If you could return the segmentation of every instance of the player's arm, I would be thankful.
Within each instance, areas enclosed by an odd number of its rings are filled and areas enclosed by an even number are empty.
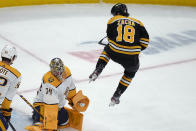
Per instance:
[[[116,26],[115,28],[113,24],[107,24],[107,31],[106,29],[107,38],[111,40],[116,36],[113,35],[117,33],[115,33],[116,31]]]
[[[50,75],[51,74],[47,72],[44,76],[43,76],[41,85],[37,92],[37,95],[34,101],[34,103],[38,103],[53,104],[57,104],[59,103],[58,98],[58,94],[56,86],[58,86],[58,83],[54,83],[56,82],[51,78],[51,81],[49,81]]]
[[[21,75],[20,77],[15,79],[14,81],[13,79],[13,83],[9,88],[7,92],[7,94],[6,94],[1,106],[2,112],[5,118],[9,120],[11,117],[11,113],[12,109],[10,107],[12,100],[16,93],[16,92],[20,85],[21,81]]]
[[[33,105],[35,108],[39,106],[43,105],[43,94],[45,93],[42,92],[43,90],[44,85],[43,87],[44,83],[44,81],[42,78],[42,82],[38,90],[37,91],[35,99],[34,97],[34,101]]]
[[[89,104],[89,100],[87,96],[84,96],[81,90],[77,92],[76,93],[76,88],[74,83],[72,79],[71,81],[69,91],[67,97],[68,102],[69,100],[69,105],[75,110],[79,112],[83,112],[87,110],[85,109],[87,109]]]
[[[142,50],[146,49],[148,47],[149,41],[149,35],[147,31],[144,26],[140,26],[140,35],[141,33],[140,38],[140,45],[142,48]]]
[[[69,102],[69,104],[72,108],[73,104],[72,98],[73,100],[73,98],[76,94],[76,87],[71,76],[69,77],[70,85],[68,90],[67,99]]]

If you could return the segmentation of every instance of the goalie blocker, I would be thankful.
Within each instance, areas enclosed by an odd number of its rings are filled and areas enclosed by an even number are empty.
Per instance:
[[[73,108],[64,107],[59,110],[58,107],[58,105],[50,105],[43,103],[34,103],[34,107],[40,112],[40,114],[44,116],[44,119],[41,118],[38,113],[34,112],[33,116],[33,120],[36,122],[35,125],[31,126],[27,126],[25,129],[30,131],[34,131],[49,130],[55,130],[69,127],[82,131],[83,118],[83,114],[79,112],[85,112],[88,107],[89,103],[89,101],[88,97],[83,95],[81,90],[72,98],[72,104],[69,105]],[[63,121],[67,119],[68,119],[68,123],[66,123]],[[64,123],[63,125],[60,124],[63,123]]]

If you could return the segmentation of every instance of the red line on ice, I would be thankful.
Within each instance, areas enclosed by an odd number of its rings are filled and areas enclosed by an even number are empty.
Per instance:
[[[143,71],[155,69],[162,68],[170,66],[182,64],[196,61],[196,58],[191,58],[193,59],[190,59],[179,61],[174,62],[170,63],[163,64],[159,65],[152,66],[141,68],[140,67],[139,71]],[[120,73],[115,73],[101,76],[97,79],[101,79],[110,77],[123,74],[122,72],[118,72]],[[21,91],[18,93],[28,93],[34,91],[35,91],[39,88],[35,88],[33,89]],[[76,80],[76,83],[79,83],[86,82],[90,79],[86,78],[88,79],[84,79]]]
[[[48,63],[33,53],[19,45],[12,41],[8,39],[0,34],[0,37],[4,40],[8,42],[21,50],[28,54],[42,63],[46,64],[47,66],[48,64]]]
[[[196,58],[192,58],[192,59],[183,60],[169,63],[167,63],[159,65],[152,66],[141,68],[138,70],[141,71],[150,70],[160,68],[166,67],[174,65],[182,64],[190,62],[192,62],[196,61]],[[48,63],[42,59],[40,58],[36,55],[32,53],[28,50],[19,45],[3,36],[0,33],[0,37],[4,40],[17,47],[23,51],[36,59],[42,63],[46,64],[47,66],[48,64]],[[100,76],[99,79],[107,78],[110,77],[122,74],[122,72],[118,72],[120,73],[116,73],[105,75]],[[19,93],[28,93],[34,91],[35,91],[39,88],[35,88],[33,89],[20,91]],[[88,80],[88,78],[84,79],[76,80],[76,84],[77,83],[87,82]]]

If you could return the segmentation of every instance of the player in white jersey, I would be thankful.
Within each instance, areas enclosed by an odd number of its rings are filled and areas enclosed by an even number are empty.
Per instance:
[[[45,117],[46,113],[51,112],[47,119],[49,122],[50,116],[52,121],[50,126],[53,125],[52,128],[55,129],[55,114],[57,114],[56,122],[56,126],[65,126],[69,121],[68,111],[64,108],[67,99],[69,102],[69,106],[70,104],[73,108],[74,106],[73,97],[77,96],[76,89],[75,85],[72,78],[71,73],[68,67],[64,66],[63,61],[59,58],[55,58],[51,60],[50,65],[50,71],[46,73],[43,77],[43,79],[40,88],[37,92],[37,95],[34,102],[34,107]],[[33,118],[35,124],[39,122],[39,124],[43,122],[43,120],[38,113],[34,111],[33,114],[32,118]],[[89,102],[83,102],[83,104],[87,106]]]
[[[2,49],[1,53],[1,57],[2,59],[0,62],[0,105],[0,130],[5,131],[7,130],[8,126],[8,121],[9,121],[11,117],[11,113],[12,109],[10,106],[13,98],[16,93],[16,92],[19,87],[21,80],[21,75],[19,71],[12,67],[11,66],[13,62],[16,58],[17,57],[17,53],[15,47],[14,47],[7,45]]]

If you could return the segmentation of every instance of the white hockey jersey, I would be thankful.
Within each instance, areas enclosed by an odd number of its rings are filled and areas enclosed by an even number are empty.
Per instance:
[[[60,108],[64,107],[66,100],[68,100],[72,98],[76,93],[76,89],[75,85],[71,76],[71,73],[68,67],[65,66],[65,70],[62,75],[63,75],[63,81],[58,80],[51,72],[52,71],[47,72],[43,77],[43,80],[41,84],[40,88],[37,92],[37,95],[35,99],[34,103],[42,103],[54,105],[54,104],[58,104],[59,109]]]
[[[11,102],[15,94],[16,94],[17,88],[19,88],[19,87],[21,80],[21,73],[14,68],[9,65],[5,63],[0,61],[0,100],[1,108],[5,109],[9,109],[10,107]]]

